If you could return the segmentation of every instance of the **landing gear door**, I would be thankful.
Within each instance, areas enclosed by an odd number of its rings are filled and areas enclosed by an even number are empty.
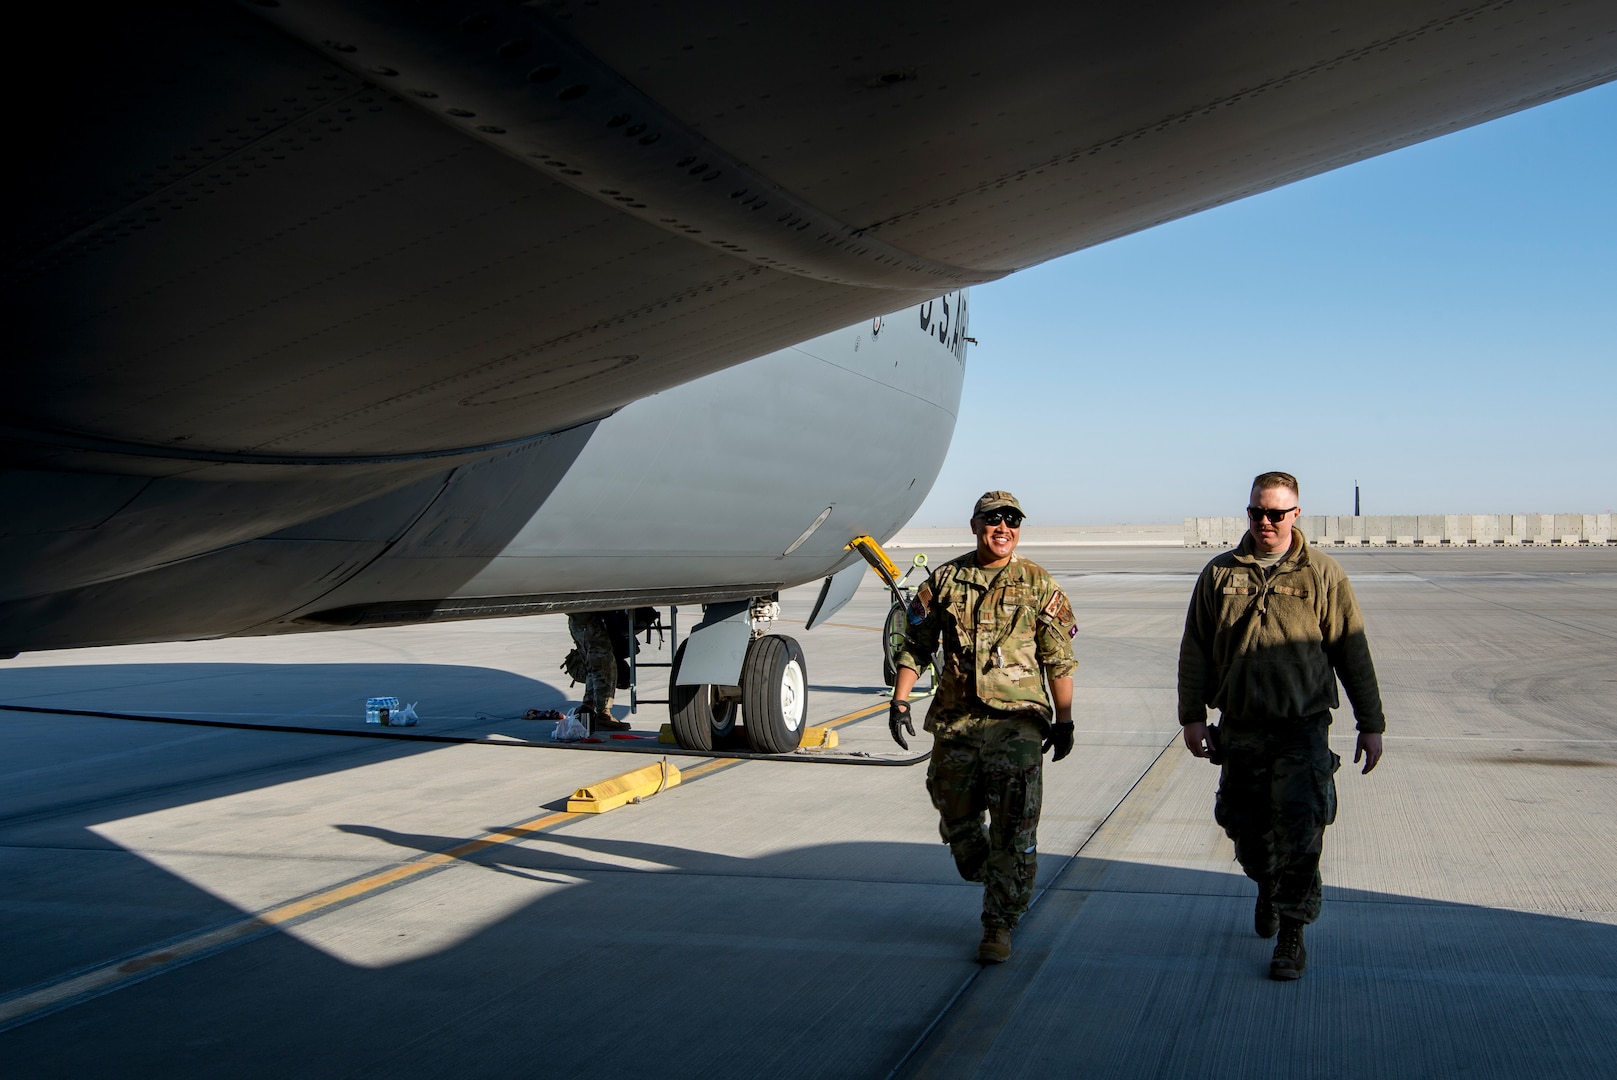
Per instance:
[[[694,628],[684,644],[684,651],[675,680],[677,685],[705,684],[734,686],[740,684],[743,663],[753,636],[749,619],[750,601],[729,601],[706,605],[702,621]]]
[[[862,561],[856,561],[826,579],[805,628],[811,630],[832,617],[853,598],[867,568]]]

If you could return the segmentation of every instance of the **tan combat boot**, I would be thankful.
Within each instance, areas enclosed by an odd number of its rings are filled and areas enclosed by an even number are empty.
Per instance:
[[[628,722],[615,719],[608,711],[597,711],[593,713],[592,731],[598,730],[605,731],[628,731],[632,728]]]
[[[1002,963],[1008,960],[1011,950],[1010,944],[1011,932],[1009,928],[985,928],[977,953],[977,960],[984,964]]]
[[[1273,904],[1273,891],[1271,882],[1259,882],[1257,899],[1254,914],[1254,929],[1259,938],[1268,939],[1275,937],[1279,929],[1279,917]]]
[[[1278,938],[1269,969],[1269,978],[1279,981],[1291,981],[1301,978],[1306,968],[1306,952],[1303,941],[1304,923],[1282,915],[1279,921]]]

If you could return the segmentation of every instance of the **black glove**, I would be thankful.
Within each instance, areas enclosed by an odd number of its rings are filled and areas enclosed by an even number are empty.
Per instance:
[[[1055,750],[1052,761],[1060,761],[1072,751],[1074,744],[1075,727],[1073,721],[1050,723],[1046,729],[1046,735],[1041,752],[1048,752],[1053,746]]]
[[[890,702],[889,717],[889,730],[896,743],[905,750],[909,748],[902,732],[907,731],[910,736],[916,735],[910,717],[910,707],[907,701],[895,699]]]

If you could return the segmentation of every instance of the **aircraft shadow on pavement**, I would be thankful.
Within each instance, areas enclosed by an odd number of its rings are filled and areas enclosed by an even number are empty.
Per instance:
[[[978,890],[957,880],[942,845],[877,841],[816,844],[749,858],[654,843],[574,835],[565,830],[542,833],[543,845],[488,847],[457,861],[538,884],[543,895],[493,917],[448,945],[396,961],[349,962],[288,932],[248,944],[0,1034],[0,1049],[23,1076],[88,1075],[111,1059],[124,1075],[235,1075],[623,1075],[655,1061],[662,1076],[885,1076],[941,1016],[918,1058],[927,1076],[947,1049],[948,1075],[966,1075],[972,1062],[1025,1075],[1246,1075],[1276,1047],[1290,1058],[1275,1075],[1600,1076],[1617,1046],[1617,926],[1344,889],[1328,890],[1326,917],[1310,931],[1311,971],[1301,983],[1280,987],[1262,975],[1269,945],[1251,935],[1249,886],[1234,875],[1093,859],[1049,860],[1049,887],[1018,931],[1012,963],[980,973],[973,960]],[[415,883],[382,906],[369,930],[377,943],[419,932],[455,895]],[[335,827],[396,848],[401,859],[452,850],[473,840],[352,822]],[[125,904],[160,907],[177,883],[155,870]],[[457,890],[474,907],[480,892]]]
[[[528,709],[559,709],[576,702],[563,687],[503,670],[478,666],[382,662],[323,664],[295,663],[150,663],[0,669],[0,705],[114,712],[339,728],[363,727],[366,698],[374,696],[397,696],[402,703],[419,702],[420,723],[412,732],[460,734],[479,717],[519,717]]]
[[[647,1068],[667,1076],[885,1076],[936,1022],[917,1060],[930,1069],[947,1050],[948,1074],[986,1073],[1105,1076],[1606,1076],[1617,1051],[1617,925],[1328,886],[1325,918],[1309,931],[1310,973],[1287,987],[1264,978],[1268,944],[1251,935],[1251,887],[1236,874],[1083,858],[1043,860],[1040,900],[1018,931],[1011,964],[981,972],[972,961],[979,890],[956,879],[943,845],[876,840],[811,844],[752,858],[653,842],[588,836],[589,818],[524,843],[488,846],[453,862],[498,876],[503,907],[473,882],[411,880],[360,913],[375,911],[365,963],[318,946],[319,923],[251,942],[0,1033],[0,1055],[15,1076],[95,1076],[116,1060],[120,1076],[253,1076],[382,1074],[475,1076],[621,1074]],[[0,795],[0,820],[11,839],[5,899],[21,916],[0,920],[1,996],[142,947],[242,918],[243,911],[153,864],[107,857],[124,851],[88,827],[122,817],[436,748],[432,745],[232,731],[199,743],[194,763],[164,750],[164,783],[153,787],[138,768],[143,750],[212,729],[0,713],[8,750],[58,731],[71,753],[109,759],[65,784]],[[0,702],[150,713],[183,699],[192,709],[261,708],[291,716],[327,703],[358,713],[365,696],[423,687],[460,709],[510,713],[560,702],[557,688],[507,672],[468,666],[399,664],[317,665],[160,664],[5,671]],[[376,820],[333,826],[390,848],[398,862],[462,847],[478,837],[413,833]],[[454,904],[470,929],[390,961],[385,940],[430,934]],[[73,841],[96,853],[53,864],[48,848]]]
[[[0,671],[0,705],[113,713],[258,725],[280,725],[342,732],[383,730],[364,722],[365,698],[373,695],[420,701],[421,722],[399,733],[470,737],[498,733],[531,740],[548,738],[553,723],[518,719],[527,709],[565,709],[569,700],[558,687],[502,670],[466,665],[388,664],[214,664],[178,663],[20,668]],[[348,769],[364,763],[445,749],[444,743],[206,727],[82,716],[0,711],[0,738],[11,783],[0,785],[0,827],[20,818],[86,826],[116,816],[140,814]]]

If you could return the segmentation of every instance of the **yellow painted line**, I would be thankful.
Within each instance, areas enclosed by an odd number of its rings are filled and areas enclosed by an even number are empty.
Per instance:
[[[838,738],[833,728],[827,725],[807,726],[802,730],[798,748],[811,750],[833,748],[838,745]],[[677,744],[677,737],[670,724],[663,724],[659,732],[658,739],[659,744],[672,746]]]
[[[884,702],[861,709],[830,722],[825,726],[829,728],[835,728],[851,723],[882,711],[886,711],[889,707],[888,703]]]
[[[22,1024],[85,996],[110,992],[237,944],[243,944],[288,925],[426,873],[443,868],[478,852],[527,838],[584,815],[572,812],[553,812],[519,824],[503,827],[461,844],[277,906],[217,928],[153,948],[128,959],[104,964],[32,991],[26,991],[0,1001],[0,1032]],[[686,781],[744,763],[750,759],[714,758],[680,771]],[[883,702],[848,714],[824,725],[827,729],[846,725],[888,708]]]
[[[712,773],[734,765],[742,764],[747,759],[729,758],[715,758],[693,767],[683,770],[684,775],[687,779]]]
[[[551,813],[520,824],[505,827],[442,852],[434,853],[366,876],[173,943],[159,946],[126,960],[109,963],[33,991],[0,1000],[0,1031],[23,1023],[84,995],[108,992],[217,951],[270,933],[278,928],[432,870],[436,870],[485,849],[532,836],[582,815],[571,813]]]
[[[763,757],[749,759],[724,757],[708,759],[701,764],[682,769],[682,775],[687,780],[751,761],[767,761],[771,759]],[[829,730],[852,723],[888,709],[888,705],[884,703],[864,708],[831,721],[821,726]]]
[[[299,900],[291,901],[256,916],[254,920],[272,926],[284,925],[321,910],[391,885],[426,871],[442,867],[489,848],[535,835],[550,827],[581,816],[577,813],[566,812],[550,814],[519,825],[505,827],[443,852],[434,853]]]
[[[800,748],[815,749],[834,747],[838,744],[834,734],[826,739],[826,733],[887,709],[888,705],[884,703],[864,708],[824,724],[805,728]],[[659,732],[659,743],[673,745],[677,742],[671,724],[663,724]]]
[[[878,627],[850,624],[845,624],[834,622],[827,622],[819,625],[830,627],[844,628],[881,633],[884,628]]]

